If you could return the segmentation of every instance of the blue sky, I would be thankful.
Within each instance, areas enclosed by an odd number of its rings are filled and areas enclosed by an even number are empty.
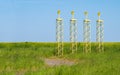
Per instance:
[[[88,11],[89,13],[89,18],[91,21],[91,41],[95,41],[96,37],[96,28],[97,12],[100,11],[101,13],[101,18],[102,20],[103,18],[105,27],[104,32],[105,32],[104,36],[105,38],[103,39],[107,42],[120,42],[120,15],[119,17],[120,9],[120,0],[0,0],[0,42],[23,42],[27,41],[36,42],[55,42],[55,33],[56,29],[55,28],[56,26],[55,21],[57,17],[57,15],[56,13],[59,8],[61,11],[61,16],[64,20],[64,41],[69,41],[69,21],[71,17],[70,11],[71,12],[73,9],[75,12],[75,17],[78,21],[78,41],[82,41],[83,27],[84,11]]]

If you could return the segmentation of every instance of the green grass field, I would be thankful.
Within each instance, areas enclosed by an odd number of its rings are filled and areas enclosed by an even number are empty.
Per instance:
[[[78,46],[78,52],[75,54],[71,54],[70,47],[69,49],[70,45],[69,43],[65,43],[64,46],[64,55],[60,57],[55,56],[56,48],[56,44],[54,43],[39,43],[26,42],[22,43],[0,43],[0,75],[120,75],[120,43],[105,43],[105,52],[99,53],[95,48],[95,43],[92,43],[92,53],[86,53],[88,54],[83,53],[82,49],[83,47],[82,43],[79,43]],[[52,66],[46,65],[44,60],[47,58],[63,59],[72,60],[76,60],[77,63],[69,66],[70,65],[64,65]]]

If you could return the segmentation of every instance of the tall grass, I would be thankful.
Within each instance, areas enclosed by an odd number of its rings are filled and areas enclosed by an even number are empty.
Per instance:
[[[88,54],[83,53],[83,45],[82,43],[78,43],[78,52],[74,54],[71,54],[70,45],[70,43],[64,43],[64,56],[63,54],[62,58],[73,60],[77,60],[77,64],[75,64],[71,66],[64,65],[58,66],[47,66],[44,62],[44,60],[45,58],[56,57],[55,54],[56,47],[56,43],[41,43],[27,42],[21,43],[0,43],[0,75],[38,75],[119,75],[120,73],[120,43],[105,43],[105,52],[99,53],[97,51],[95,47],[96,46],[95,43],[92,43],[92,53],[88,53]]]

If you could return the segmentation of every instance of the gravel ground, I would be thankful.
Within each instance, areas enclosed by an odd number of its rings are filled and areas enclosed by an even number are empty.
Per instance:
[[[76,63],[73,59],[73,62],[72,60],[62,59],[45,59],[45,64],[51,66],[57,66],[62,65],[66,65],[70,66],[75,64]]]

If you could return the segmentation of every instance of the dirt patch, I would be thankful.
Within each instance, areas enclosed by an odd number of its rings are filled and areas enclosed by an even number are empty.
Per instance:
[[[57,66],[62,65],[66,65],[70,66],[75,64],[77,62],[74,60],[70,60],[64,59],[60,59],[56,58],[58,59],[54,58],[50,58],[52,59],[45,59],[45,64],[51,66]]]

